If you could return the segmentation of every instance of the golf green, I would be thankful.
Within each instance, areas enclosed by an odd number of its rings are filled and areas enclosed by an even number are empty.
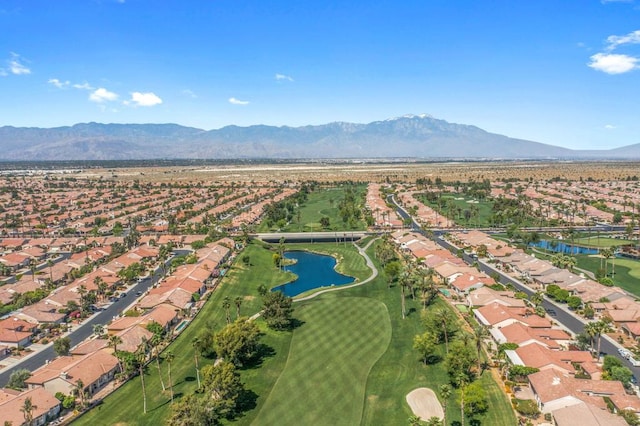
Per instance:
[[[386,305],[373,299],[356,297],[338,297],[328,294],[296,307],[296,317],[303,323],[294,332],[285,368],[253,423],[257,425],[290,424],[335,425],[351,425],[360,423],[363,409],[366,383],[371,368],[386,350],[391,339],[391,325]]]

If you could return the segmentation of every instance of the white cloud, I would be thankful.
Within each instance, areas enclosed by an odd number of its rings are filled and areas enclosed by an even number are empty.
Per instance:
[[[192,90],[188,89],[185,89],[181,91],[182,94],[189,97],[193,98],[197,98],[197,96]]]
[[[279,81],[288,81],[292,82],[294,81],[293,78],[287,75],[276,73],[275,75],[275,79]]]
[[[95,89],[86,82],[85,82],[81,84],[73,84],[72,87],[77,89],[84,90],[93,90]]]
[[[591,61],[588,66],[596,70],[604,72],[608,74],[620,74],[628,72],[638,68],[638,58],[622,54],[610,54],[598,53],[590,57]]]
[[[615,49],[619,46],[627,44],[640,44],[640,30],[636,30],[628,34],[620,36],[616,35],[612,35],[607,38],[607,49],[610,51]]]
[[[104,88],[98,88],[89,95],[89,100],[94,102],[101,103],[108,101],[114,101],[118,99],[118,94],[111,92]]]
[[[608,130],[612,130],[616,128],[616,126],[609,124],[607,124],[603,127]]]
[[[9,70],[12,74],[17,75],[22,75],[31,74],[31,70],[23,64],[24,58],[17,54],[12,52],[11,54],[11,58],[8,62],[9,66]]]
[[[133,104],[135,106],[139,106],[148,107],[157,105],[163,102],[161,98],[151,92],[146,93],[136,92],[132,92],[130,101],[125,101],[124,104],[127,105]]]
[[[48,80],[48,83],[60,89],[64,88],[70,85],[70,83],[68,80],[63,82],[56,78],[52,78]]]
[[[235,98],[236,97],[232,97],[228,99],[228,102],[235,105],[247,105],[251,102],[247,101],[243,101]]]

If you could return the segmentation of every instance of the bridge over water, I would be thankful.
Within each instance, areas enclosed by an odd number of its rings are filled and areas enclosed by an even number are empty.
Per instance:
[[[373,235],[376,233],[372,233],[363,231],[332,231],[328,232],[295,232],[258,233],[249,235],[253,238],[256,238],[266,242],[279,242],[282,237],[285,242],[331,242],[356,241],[368,235]]]

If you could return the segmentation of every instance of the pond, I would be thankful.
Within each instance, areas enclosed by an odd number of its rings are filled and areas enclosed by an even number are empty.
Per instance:
[[[336,286],[348,284],[356,280],[352,277],[335,272],[336,260],[333,256],[321,255],[303,251],[289,251],[285,253],[285,258],[295,260],[295,263],[284,267],[284,269],[297,275],[297,279],[289,283],[273,288],[272,291],[281,291],[287,296],[292,297],[312,289],[329,286]]]
[[[551,241],[543,240],[537,243],[531,243],[530,245],[534,247],[541,248],[552,252],[568,254],[573,255],[578,254],[589,255],[598,254],[600,250],[593,248],[588,248],[579,246],[575,246],[559,241]]]

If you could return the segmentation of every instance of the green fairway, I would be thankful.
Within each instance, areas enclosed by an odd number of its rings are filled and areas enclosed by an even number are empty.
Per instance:
[[[366,192],[366,185],[346,185],[342,186],[329,188],[319,188],[308,194],[308,200],[298,207],[291,222],[279,230],[285,232],[335,231],[347,231],[366,230],[366,223],[362,217],[353,223],[345,223],[341,217],[339,207],[341,202],[345,197],[345,189],[350,188],[355,191],[357,201],[361,210],[364,205],[364,199]],[[270,229],[266,223],[262,223],[258,228],[259,232],[266,232],[278,230],[274,225]],[[323,216],[329,219],[329,226],[324,229],[320,223]]]
[[[489,200],[479,201],[473,198],[460,195],[461,194],[450,194],[442,193],[441,198],[446,204],[453,203],[457,209],[454,219],[455,223],[465,226],[478,226],[483,227],[490,226],[489,218],[492,216],[493,203]],[[437,202],[429,202],[425,196],[418,196],[419,200],[428,206],[437,211],[441,214],[446,216],[448,209],[441,209]],[[465,216],[465,211],[471,212],[471,206],[477,207],[478,211],[477,217],[471,214],[468,221]]]
[[[601,248],[612,247],[627,245],[636,243],[636,241],[622,239],[599,237],[591,235],[590,237],[576,238],[574,244],[587,247]]]
[[[261,300],[257,291],[258,285],[264,284],[268,287],[276,286],[290,280],[289,274],[283,273],[273,266],[272,252],[264,249],[257,243],[248,246],[244,254],[250,255],[250,266],[246,266],[241,262],[236,262],[224,278],[221,285],[214,291],[202,310],[184,331],[168,348],[176,355],[172,365],[172,376],[174,384],[174,391],[177,396],[186,395],[193,392],[196,387],[194,359],[194,350],[191,343],[204,327],[222,328],[225,323],[225,313],[221,306],[224,297],[229,296],[233,301],[238,295],[244,298],[241,308],[241,315],[249,316],[259,311],[261,307]],[[143,415],[140,377],[134,378],[106,398],[102,405],[90,411],[75,422],[74,425],[153,425],[164,424],[170,413],[170,395],[168,391],[163,392],[155,362],[147,366],[145,379],[148,413]],[[276,332],[269,332],[266,343],[272,340],[272,345],[283,345],[286,350],[287,342],[277,338]],[[162,373],[166,385],[168,382],[166,363],[161,363]],[[214,360],[201,359],[201,368]],[[265,368],[271,360],[267,359],[264,363]]]
[[[297,306],[297,317],[305,323],[294,332],[286,366],[253,424],[260,425],[292,425],[296,424],[317,425],[352,425],[360,422],[364,400],[365,387],[370,368],[387,348],[391,335],[389,316],[384,304],[372,299],[324,295],[316,300]]]
[[[314,299],[295,304],[294,317],[300,322],[293,332],[275,332],[267,329],[262,321],[257,321],[264,334],[262,342],[271,351],[260,364],[240,371],[245,387],[253,396],[253,402],[237,419],[225,423],[243,425],[277,425],[320,424],[342,425],[405,424],[411,413],[405,399],[406,394],[417,387],[429,387],[437,391],[439,385],[450,382],[443,363],[425,366],[412,346],[414,335],[424,332],[419,313],[421,308],[418,300],[407,299],[408,317],[402,320],[400,309],[400,292],[397,286],[389,288],[382,272],[376,279],[361,286],[321,295]],[[196,384],[191,341],[203,327],[221,328],[225,322],[221,301],[225,297],[244,296],[241,315],[249,316],[260,310],[261,302],[257,292],[258,285],[263,284],[270,288],[288,280],[289,276],[281,272],[273,265],[272,253],[257,242],[249,245],[241,258],[247,255],[251,258],[248,266],[240,261],[236,262],[198,316],[185,331],[170,347],[176,357],[172,365],[172,375],[177,399],[194,391]],[[135,378],[104,400],[102,407],[94,409],[74,423],[82,425],[164,425],[170,413],[169,392],[162,392],[157,370],[153,362],[148,366],[145,378],[149,413],[142,414],[142,395],[139,377]],[[287,248],[306,249],[337,256],[340,271],[363,280],[372,274],[352,244],[323,243],[292,246]],[[489,410],[477,418],[483,424],[500,426],[516,424],[516,420],[506,397],[487,371],[480,379],[489,401]],[[459,407],[455,391],[447,404],[447,416],[450,421],[459,420]],[[452,308],[439,298],[433,306]],[[167,384],[167,365],[162,363],[163,376]],[[372,245],[367,252],[377,265]],[[209,359],[202,359],[201,366],[214,361]],[[440,354],[444,355],[444,347],[439,347]]]
[[[615,275],[612,277],[615,285],[640,297],[640,261],[617,258],[614,260],[609,258],[607,270],[610,275],[613,269],[615,264]],[[601,258],[596,256],[588,256],[580,255],[576,257],[579,268],[585,269],[595,273],[600,268],[601,262]]]

